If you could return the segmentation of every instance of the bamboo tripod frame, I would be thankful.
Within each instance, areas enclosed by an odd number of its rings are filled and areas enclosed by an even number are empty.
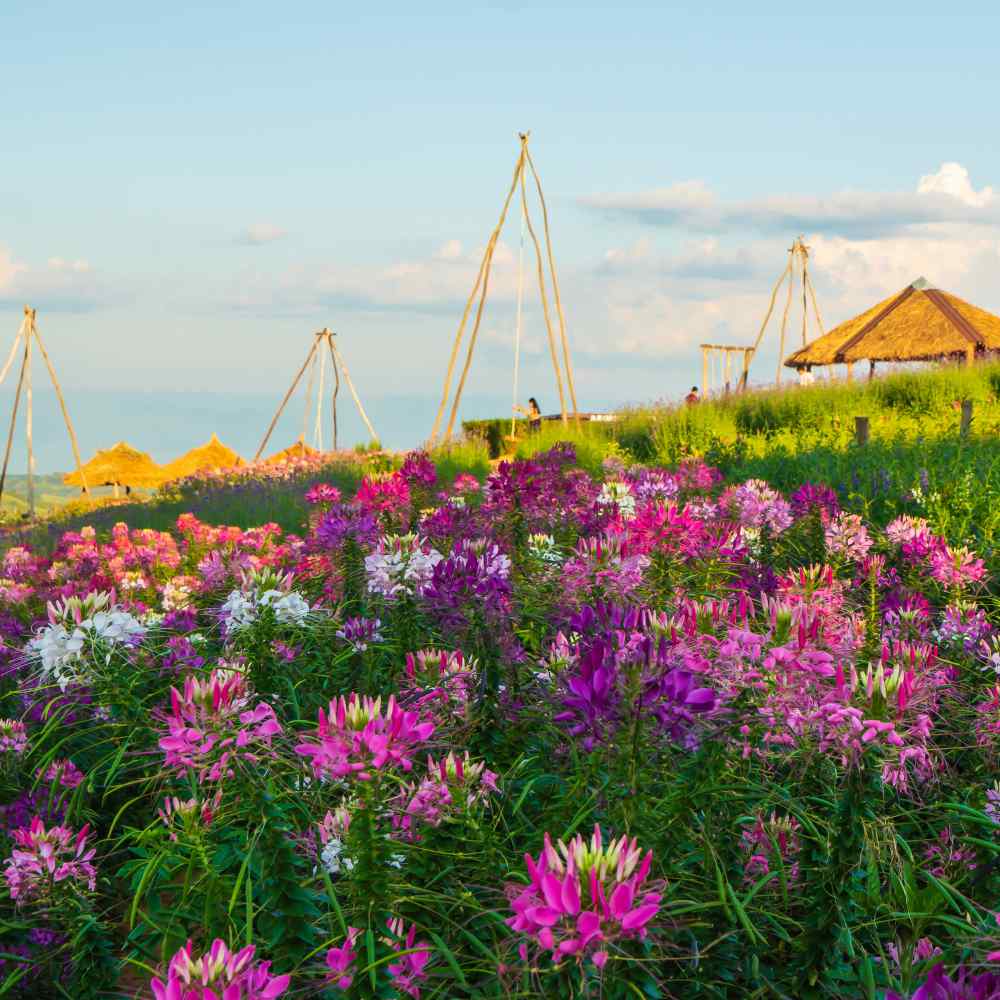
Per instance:
[[[774,287],[766,314],[754,345],[754,351],[758,348],[773,312],[782,284],[788,279],[788,292],[782,316],[775,386],[780,385],[784,359],[787,327],[797,279],[801,289],[802,314],[801,335],[802,346],[806,346],[808,339],[808,311],[810,301],[820,337],[825,333],[814,289],[808,270],[809,249],[804,243],[801,237],[797,237],[789,251],[789,260],[787,266]]]
[[[356,390],[345,362],[335,342],[336,333],[326,328],[317,332],[305,360],[292,381],[267,429],[263,439],[254,457],[254,461],[259,460],[288,402],[308,369],[309,373],[306,392],[306,407],[302,433],[299,440],[305,442],[310,412],[314,413],[313,437],[314,445],[322,452],[323,445],[322,417],[327,356],[329,356],[334,385],[331,395],[332,449],[336,451],[338,431],[337,403],[342,375],[362,419],[373,441],[377,440],[377,435]],[[312,406],[312,393],[314,384],[318,381],[314,412]]]
[[[808,266],[809,249],[798,236],[789,250],[789,260],[772,291],[766,313],[753,345],[749,347],[728,345],[701,344],[702,360],[702,391],[709,394],[712,384],[713,362],[717,356],[722,359],[724,387],[726,392],[730,390],[732,355],[742,353],[742,370],[738,385],[740,392],[747,388],[750,363],[759,348],[773,313],[782,285],[788,280],[788,290],[781,321],[778,363],[775,384],[780,385],[785,352],[786,337],[790,312],[797,282],[801,290],[802,316],[801,334],[802,346],[808,342],[808,316],[810,303],[820,337],[824,334],[823,324]]]
[[[35,496],[34,489],[35,459],[33,445],[33,400],[32,369],[32,346],[36,344],[45,364],[58,400],[71,444],[77,471],[80,475],[83,491],[89,497],[90,493],[82,465],[77,439],[54,367],[38,331],[36,321],[36,310],[25,305],[24,317],[4,366],[0,373],[0,385],[4,381],[12,366],[19,349],[21,349],[21,365],[8,430],[5,453],[0,478],[0,502],[3,496],[16,426],[17,415],[23,389],[25,393],[26,410],[25,415],[27,458],[27,500],[30,517],[35,516]]]
[[[564,425],[568,423],[567,392],[574,417],[578,412],[578,408],[564,314],[552,248],[547,208],[539,176],[528,148],[530,132],[518,134],[521,145],[512,180],[497,224],[488,241],[474,286],[466,302],[450,355],[440,403],[428,443],[432,446],[438,442],[441,426],[451,393],[453,376],[472,308],[478,294],[478,302],[464,362],[452,403],[443,440],[450,440],[453,434],[460,402],[471,364],[487,297],[492,264],[496,246],[515,193],[519,191],[524,222],[535,251],[537,274],[550,355],[559,395],[561,418]],[[547,262],[558,323],[562,362],[561,366],[551,315],[541,246],[528,209],[526,173],[530,169],[541,210]]]

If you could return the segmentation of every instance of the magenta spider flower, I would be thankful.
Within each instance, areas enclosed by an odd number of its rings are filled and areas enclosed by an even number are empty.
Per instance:
[[[432,953],[428,941],[416,941],[416,926],[411,924],[407,930],[402,920],[396,918],[387,921],[387,926],[393,937],[391,948],[400,954],[398,961],[388,964],[388,970],[396,988],[402,992],[418,1000],[421,994],[419,983],[427,978],[425,970],[431,959]]]
[[[0,718],[0,754],[7,753],[20,756],[26,751],[28,743],[26,727],[22,721]]]
[[[403,786],[396,800],[400,813],[393,816],[393,826],[402,832],[403,838],[409,840],[420,839],[413,829],[416,821],[435,827],[440,825],[449,815],[466,808],[472,808],[486,801],[498,791],[497,775],[486,768],[484,762],[473,762],[466,750],[463,758],[451,753],[437,761],[428,756],[427,775],[415,788],[412,784]]]
[[[331,985],[342,991],[348,990],[352,984],[355,974],[354,965],[358,956],[355,946],[356,941],[361,932],[356,928],[349,926],[347,930],[347,935],[342,945],[328,949],[326,956],[326,964],[329,970],[328,979]]]
[[[939,964],[932,969],[924,983],[908,999],[893,991],[886,992],[886,1000],[994,1000],[1000,993],[1000,975],[993,972],[974,974],[971,970],[960,967],[951,977],[947,974],[943,965]]]
[[[207,953],[195,958],[190,940],[174,955],[169,964],[165,981],[155,977],[150,983],[155,1000],[273,1000],[286,992],[290,983],[290,975],[273,975],[270,971],[270,961],[254,962],[255,947],[250,945],[234,953],[222,939],[216,939]]]
[[[507,889],[514,915],[506,921],[511,928],[523,933],[552,956],[555,962],[572,959],[579,963],[587,958],[600,968],[608,959],[608,947],[621,940],[646,937],[648,924],[658,912],[661,898],[658,888],[643,888],[652,863],[652,851],[643,856],[635,841],[623,836],[604,845],[599,827],[595,828],[589,843],[579,834],[567,845],[559,841],[557,850],[546,832],[543,850],[537,860],[525,855],[530,881],[528,887],[511,883]],[[527,959],[527,947],[521,946],[521,957]]]
[[[216,669],[204,681],[190,676],[186,679],[183,693],[171,688],[171,714],[167,718],[168,734],[160,739],[159,746],[165,753],[165,765],[179,769],[198,768],[202,780],[217,781],[230,774],[233,758],[239,756],[252,763],[259,761],[262,751],[269,750],[272,738],[283,731],[271,706],[261,701],[256,707],[250,707],[250,693],[242,674]]]
[[[323,483],[319,483],[310,488],[305,494],[305,498],[306,502],[312,505],[327,504],[338,502],[341,498],[341,494],[340,490],[331,484]]]
[[[320,709],[316,742],[303,742],[296,746],[296,753],[311,759],[315,776],[338,779],[353,776],[360,780],[371,780],[373,770],[397,766],[404,771],[412,770],[412,754],[435,731],[433,722],[421,721],[418,713],[404,710],[391,695],[383,711],[381,698],[374,699],[353,693],[346,699],[342,696],[330,703],[328,713]]]
[[[986,574],[985,563],[966,547],[953,548],[949,546],[933,549],[930,555],[930,575],[944,586],[960,588],[981,582]]]
[[[32,900],[49,900],[57,884],[63,882],[84,883],[91,892],[96,887],[96,869],[91,863],[96,850],[87,848],[88,824],[75,834],[70,828],[52,825],[47,831],[40,817],[32,818],[30,826],[13,831],[15,846],[10,857],[6,861],[4,875],[12,899],[21,902]]]

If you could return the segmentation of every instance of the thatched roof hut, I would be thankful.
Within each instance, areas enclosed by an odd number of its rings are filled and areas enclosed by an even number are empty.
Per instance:
[[[300,439],[288,447],[271,455],[263,460],[268,464],[276,464],[295,459],[318,457],[323,453],[306,444]]]
[[[154,462],[149,455],[133,448],[124,442],[119,442],[110,449],[100,450],[81,469],[89,486],[95,485],[155,488],[163,482],[163,469]],[[79,470],[64,475],[64,483],[83,487],[83,480]]]
[[[986,351],[1000,350],[1000,318],[948,293],[938,290],[921,278],[865,312],[842,324],[789,356],[784,363],[788,367],[803,369],[838,363],[851,363],[861,360],[894,362],[939,360],[954,357],[972,358]]]
[[[190,476],[200,471],[226,469],[245,465],[244,460],[232,449],[222,443],[213,432],[209,441],[191,450],[163,467],[163,481],[170,481]]]

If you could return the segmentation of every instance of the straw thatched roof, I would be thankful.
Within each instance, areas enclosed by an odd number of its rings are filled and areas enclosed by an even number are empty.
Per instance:
[[[244,461],[235,451],[222,443],[213,432],[209,441],[195,448],[164,466],[162,472],[164,481],[169,481],[190,476],[200,471],[226,469],[244,465]]]
[[[837,327],[789,356],[784,362],[787,367],[798,368],[864,360],[877,361],[927,361],[1000,349],[1000,318],[948,293],[936,289],[921,278],[904,289]]]
[[[133,448],[124,442],[119,442],[110,449],[100,450],[82,468],[88,486],[107,485],[154,488],[163,483],[163,470],[145,453]],[[64,482],[69,485],[83,486],[83,480],[78,470],[64,475]]]
[[[290,446],[264,459],[264,463],[275,464],[288,461],[294,459],[309,457],[317,457],[322,454],[320,451],[306,444],[300,439]]]

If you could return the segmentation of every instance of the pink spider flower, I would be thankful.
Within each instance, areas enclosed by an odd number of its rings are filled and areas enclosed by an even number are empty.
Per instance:
[[[346,991],[351,987],[355,973],[354,966],[358,956],[355,946],[356,941],[361,932],[356,928],[348,926],[346,938],[341,946],[330,948],[326,955],[326,966],[330,970],[328,977],[329,984],[342,991]]]
[[[22,902],[30,900],[48,900],[59,882],[83,882],[91,892],[96,887],[96,869],[91,863],[96,850],[87,848],[88,824],[75,834],[70,828],[52,825],[47,831],[40,817],[32,818],[30,826],[13,831],[15,846],[5,864],[4,876],[12,899]]]
[[[290,975],[272,975],[269,961],[253,962],[256,950],[252,944],[234,953],[222,939],[215,939],[207,953],[194,958],[191,940],[174,955],[169,964],[165,981],[157,978],[150,981],[154,1000],[273,1000],[286,992],[290,983]]]
[[[404,785],[396,799],[400,812],[393,816],[393,826],[402,833],[404,839],[416,840],[415,826],[418,822],[437,827],[452,813],[481,804],[498,791],[497,775],[486,768],[484,762],[472,762],[467,751],[463,758],[451,753],[437,761],[429,756],[427,762],[427,776],[416,786]]]
[[[949,546],[932,550],[930,557],[930,575],[944,586],[960,588],[981,582],[986,574],[985,563],[966,547],[953,548]]]
[[[429,942],[416,940],[416,926],[411,924],[407,930],[402,920],[396,918],[387,921],[387,926],[392,936],[390,943],[393,950],[400,954],[398,961],[389,963],[387,967],[396,989],[418,1000],[421,994],[420,982],[427,978],[426,968],[432,956]]]
[[[230,765],[234,757],[239,756],[251,763],[258,762],[263,750],[269,750],[272,738],[283,731],[273,708],[263,701],[250,708],[250,694],[242,674],[216,669],[204,680],[188,676],[182,693],[171,687],[171,714],[166,718],[168,733],[158,742],[165,755],[165,765],[179,769],[198,768],[201,780],[217,781],[232,773]]]
[[[7,753],[20,756],[26,751],[28,744],[26,728],[22,721],[0,718],[0,754]]]
[[[652,851],[643,856],[634,838],[630,841],[624,836],[605,845],[598,826],[588,844],[579,833],[567,846],[560,841],[557,849],[546,832],[543,850],[536,861],[529,855],[525,856],[530,882],[528,886],[510,884],[507,889],[514,915],[507,920],[509,927],[526,935],[559,962],[571,958],[580,964],[586,957],[601,969],[609,958],[607,947],[620,940],[647,935],[647,926],[659,910],[661,895],[657,888],[643,888],[652,863]],[[521,957],[527,960],[527,946],[521,945]]]
[[[360,780],[371,780],[372,771],[388,767],[398,767],[407,772],[412,769],[412,755],[419,745],[427,740],[435,729],[434,722],[421,721],[419,714],[400,707],[394,696],[390,696],[383,712],[381,698],[372,699],[352,692],[346,699],[342,696],[330,702],[328,712],[319,711],[317,742],[303,742],[295,747],[297,754],[310,758],[315,776],[338,779],[353,776]]]
[[[827,552],[853,562],[858,562],[864,559],[874,543],[870,537],[860,515],[841,512],[828,522],[824,533]]]
[[[178,838],[178,831],[190,833],[200,828],[207,828],[211,823],[221,803],[221,790],[212,799],[202,800],[194,798],[184,801],[175,796],[166,798],[162,807],[157,810],[157,814],[169,832],[169,840],[176,842]]]
[[[318,483],[305,492],[305,498],[306,502],[312,505],[318,505],[335,503],[340,500],[341,494],[340,490],[331,484],[323,483]]]
[[[793,884],[799,880],[799,864],[797,858],[801,848],[799,833],[802,825],[793,817],[782,817],[773,812],[768,818],[758,815],[753,826],[743,832],[741,836],[741,845],[747,856],[744,866],[744,880],[750,882],[770,873],[773,865],[783,868],[788,883]]]

